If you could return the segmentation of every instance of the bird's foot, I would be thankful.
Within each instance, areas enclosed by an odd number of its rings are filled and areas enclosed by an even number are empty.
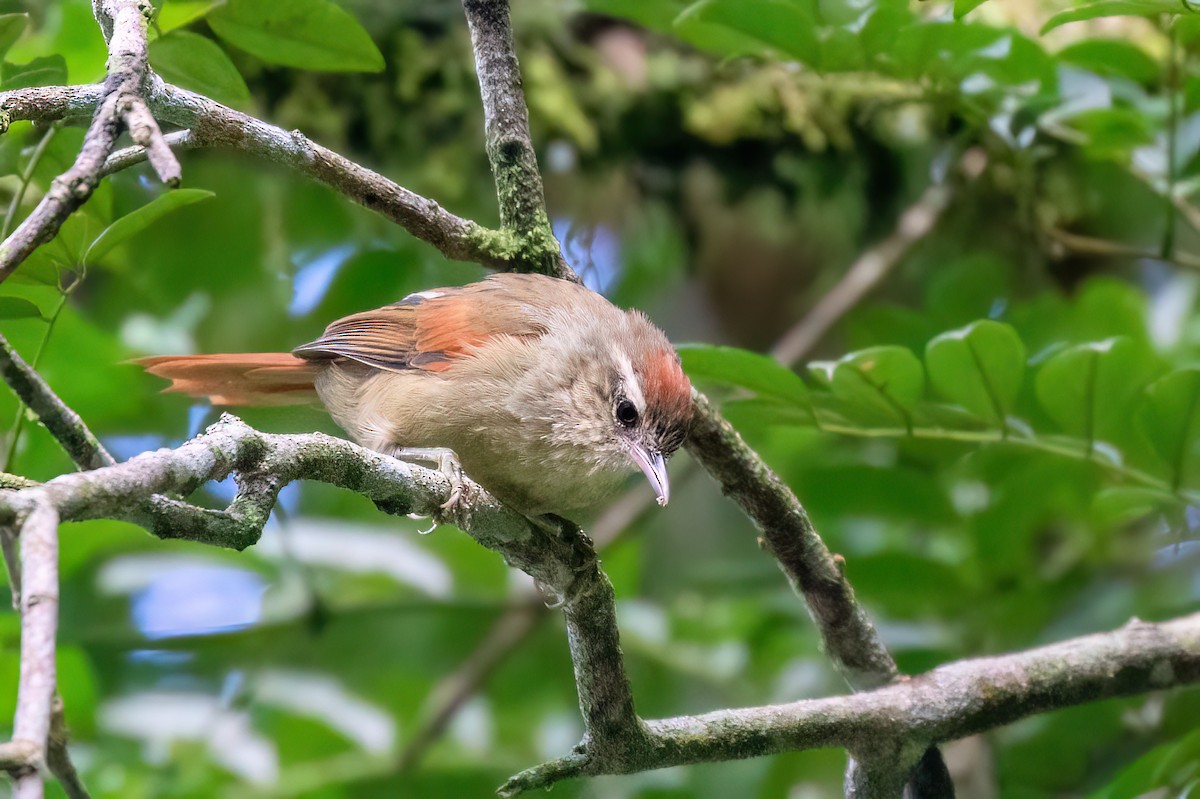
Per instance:
[[[439,506],[444,514],[465,511],[464,501],[467,494],[467,486],[462,467],[457,454],[449,448],[426,447],[398,447],[389,452],[393,457],[412,462],[431,463],[436,465],[437,469],[450,483],[451,489],[448,499]]]

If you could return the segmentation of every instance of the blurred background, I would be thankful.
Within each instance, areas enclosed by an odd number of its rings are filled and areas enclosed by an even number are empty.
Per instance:
[[[904,671],[917,672],[960,658],[1008,651],[1200,608],[1195,508],[1196,404],[1176,410],[1182,425],[1157,437],[1143,388],[1163,375],[1187,382],[1200,349],[1196,317],[1200,170],[1200,21],[1177,3],[1070,5],[1059,0],[752,0],[516,0],[514,26],[551,216],[570,262],[616,303],[643,308],[677,340],[767,351],[936,183],[954,192],[939,220],[803,359],[824,362],[876,346],[905,347],[919,358],[932,338],[984,318],[1007,323],[1020,335],[1027,367],[1011,397],[1013,441],[993,441],[959,416],[928,414],[889,426],[837,403],[836,366],[797,364],[810,392],[829,394],[824,418],[743,379],[764,364],[739,352],[696,350],[688,367],[805,504]],[[369,501],[322,484],[289,485],[260,543],[242,554],[154,538],[127,523],[91,522],[63,527],[60,682],[81,774],[96,797],[486,797],[512,772],[567,752],[582,733],[561,616],[545,612],[436,735],[428,725],[452,675],[513,606],[528,607],[529,582],[455,529],[381,515]],[[216,419],[216,411],[169,394],[126,359],[157,353],[286,350],[317,335],[329,320],[431,287],[477,280],[483,269],[448,261],[389,222],[281,168],[233,152],[184,153],[184,192],[169,196],[144,165],[115,175],[0,291],[0,329],[119,458],[182,442]],[[155,0],[161,9],[150,58],[163,77],[309,137],[484,225],[498,223],[470,47],[457,2],[344,0],[322,51],[258,42],[241,31],[254,0]],[[641,715],[658,717],[842,693],[805,611],[736,508],[681,454],[671,506],[644,512],[601,557],[618,593],[622,638]],[[946,748],[963,797],[1189,796],[1200,781],[1200,694],[1193,690],[1096,704],[1037,717]],[[559,784],[560,798],[840,797],[844,753],[821,751]],[[0,0],[0,42],[0,89],[101,78],[106,50],[86,0]],[[78,152],[83,130],[16,123],[0,141],[0,195],[9,231]],[[0,390],[2,470],[44,480],[73,468],[52,439]],[[1073,346],[1119,337],[1122,355],[1077,391],[1038,370]],[[0,728],[12,715],[18,664],[18,617],[0,613]],[[265,431],[337,431],[319,410],[274,408],[241,414]],[[956,166],[967,149],[987,155],[982,175],[965,181]],[[196,501],[220,506],[233,486],[208,485]]]

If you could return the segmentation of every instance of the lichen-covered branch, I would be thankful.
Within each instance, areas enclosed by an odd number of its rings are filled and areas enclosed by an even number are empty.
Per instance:
[[[797,591],[801,593],[819,629],[828,656],[855,690],[871,689],[887,683],[897,675],[897,668],[863,609],[859,605],[837,559],[828,550],[795,496],[708,402],[699,392],[694,397],[695,416],[686,448],[721,486],[724,493],[739,504],[761,530],[761,544],[774,556]]]
[[[503,613],[478,645],[456,670],[439,680],[426,701],[426,710],[397,759],[396,770],[402,772],[411,770],[418,764],[435,741],[444,733],[453,717],[469,698],[476,693],[494,671],[542,622],[551,617],[550,609],[542,592],[533,587],[518,602]],[[602,552],[620,538],[643,513],[652,508],[657,508],[652,493],[639,486],[627,492],[607,509],[595,523],[590,533],[596,552]],[[680,487],[694,474],[695,470],[676,470],[673,483]]]
[[[148,0],[94,0],[93,6],[109,45],[108,73],[101,87],[87,87],[82,93],[93,99],[94,114],[80,151],[71,167],[54,180],[37,206],[0,246],[0,281],[5,279],[41,244],[52,239],[68,216],[88,199],[100,180],[103,164],[112,151],[122,130],[127,128],[135,142],[147,148],[151,162],[164,183],[173,186],[179,183],[180,168],[171,150],[162,141],[162,135],[146,104],[144,93],[149,70],[147,63],[146,25],[154,9]],[[64,117],[77,108],[77,94],[53,90],[26,90],[6,96],[0,103],[0,129],[5,129],[12,120],[22,118],[21,110],[57,111]]]
[[[152,77],[147,99],[156,118],[187,129],[167,136],[165,145],[179,149],[222,148],[238,150],[285,166],[330,187],[359,204],[385,216],[452,259],[476,262],[495,269],[513,268],[519,247],[516,235],[508,231],[496,231],[454,215],[436,203],[312,141],[298,131],[287,131]],[[49,87],[44,91],[18,90],[0,95],[0,121],[30,120],[44,122],[78,116],[80,110],[99,99],[93,87]],[[102,163],[101,172],[105,175],[147,160],[147,153],[144,147],[130,147],[113,153]]]
[[[183,538],[241,549],[255,541],[281,487],[297,479],[317,480],[364,494],[388,513],[437,515],[451,488],[445,476],[323,434],[273,435],[258,432],[228,414],[206,432],[175,449],[145,453],[123,463],[91,471],[66,474],[38,486],[16,491],[0,491],[0,524],[13,524],[39,505],[49,505],[65,521],[107,518],[131,520],[164,537]],[[466,509],[443,519],[459,526],[482,544],[501,553],[509,563],[526,571],[548,589],[568,599],[587,585],[579,580],[595,557],[585,539],[566,528],[560,535],[551,533],[503,505],[475,486]],[[210,480],[219,480],[237,474],[240,492],[228,512],[211,511],[192,528],[173,526],[174,520],[143,504],[154,495],[191,493]]]
[[[513,268],[577,280],[574,270],[567,264],[551,228],[546,209],[543,185],[529,129],[528,113],[512,33],[508,0],[462,0],[470,31],[485,120],[485,146],[496,184],[502,228],[518,236],[519,248]]]
[[[841,561],[831,554],[796,497],[698,391],[694,395],[694,418],[687,445],[689,451],[721,486],[723,492],[737,503],[761,531],[760,543],[775,558],[795,590],[802,595],[821,636],[825,653],[854,690],[870,690],[897,680],[900,672],[863,608],[857,603],[852,586],[845,577]],[[913,757],[900,774],[902,784],[916,767],[911,792],[916,799],[953,796],[953,789],[939,754],[932,750],[926,757]],[[862,772],[853,761],[848,768],[847,794],[876,791],[866,783],[887,771],[886,767]]]
[[[846,747],[862,764],[897,758],[917,759],[931,745],[980,733],[1032,715],[1102,699],[1138,694],[1200,682],[1200,613],[1158,625],[1134,620],[1118,630],[1079,638],[1017,654],[960,661],[878,689],[845,696],[646,722],[646,746],[616,763],[576,753],[517,775],[500,790],[505,796],[545,787],[567,777],[614,773],[828,747]],[[902,781],[888,784],[884,773],[876,784],[888,790],[877,794],[895,796]]]

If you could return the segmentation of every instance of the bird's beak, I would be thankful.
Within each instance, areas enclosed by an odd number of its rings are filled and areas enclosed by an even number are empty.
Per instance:
[[[658,504],[664,506],[669,502],[669,482],[666,462],[662,454],[639,445],[634,445],[630,450],[631,457],[645,475],[656,493]]]

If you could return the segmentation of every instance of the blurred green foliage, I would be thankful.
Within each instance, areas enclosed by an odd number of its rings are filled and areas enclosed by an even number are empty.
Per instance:
[[[1189,6],[1171,2],[907,2],[903,0],[525,0],[515,4],[515,31],[553,220],[573,264],[618,302],[647,308],[685,347],[684,364],[802,499],[906,671],[1198,609],[1200,325],[1196,322],[1200,155],[1200,27]],[[484,797],[512,771],[567,751],[580,733],[565,637],[555,614],[505,661],[414,772],[398,774],[393,764],[420,727],[435,685],[466,658],[525,582],[452,528],[426,535],[327,485],[290,486],[262,543],[243,554],[154,539],[124,523],[94,522],[63,527],[60,677],[81,769],[95,797]],[[215,418],[122,362],[155,352],[285,350],[316,335],[328,320],[432,286],[479,278],[481,268],[448,262],[382,219],[271,165],[229,152],[184,154],[184,189],[167,194],[143,165],[116,175],[0,289],[0,328],[120,457],[178,442]],[[483,224],[497,221],[470,48],[459,4],[385,0],[164,0],[153,31],[152,64],[165,78],[312,137]],[[697,474],[603,556],[615,585],[639,712],[656,717],[841,692],[808,619],[740,514]],[[963,797],[1186,796],[1197,784],[1200,693],[1181,691],[1054,712],[947,749]],[[756,353],[784,333],[967,147],[983,148],[990,163],[876,293],[852,310],[797,374]],[[823,751],[559,785],[556,795],[597,797],[819,797],[840,795],[843,754]],[[86,0],[0,0],[0,88],[97,80],[106,54]],[[10,230],[79,149],[81,130],[15,124],[0,142],[0,194]],[[0,391],[8,470],[44,479],[72,468],[50,437]],[[246,410],[245,419],[268,430],[336,430],[315,409]],[[0,615],[0,686],[16,685],[18,622]],[[0,690],[0,719],[11,718],[15,692]],[[199,500],[218,504],[231,488],[215,484]]]

